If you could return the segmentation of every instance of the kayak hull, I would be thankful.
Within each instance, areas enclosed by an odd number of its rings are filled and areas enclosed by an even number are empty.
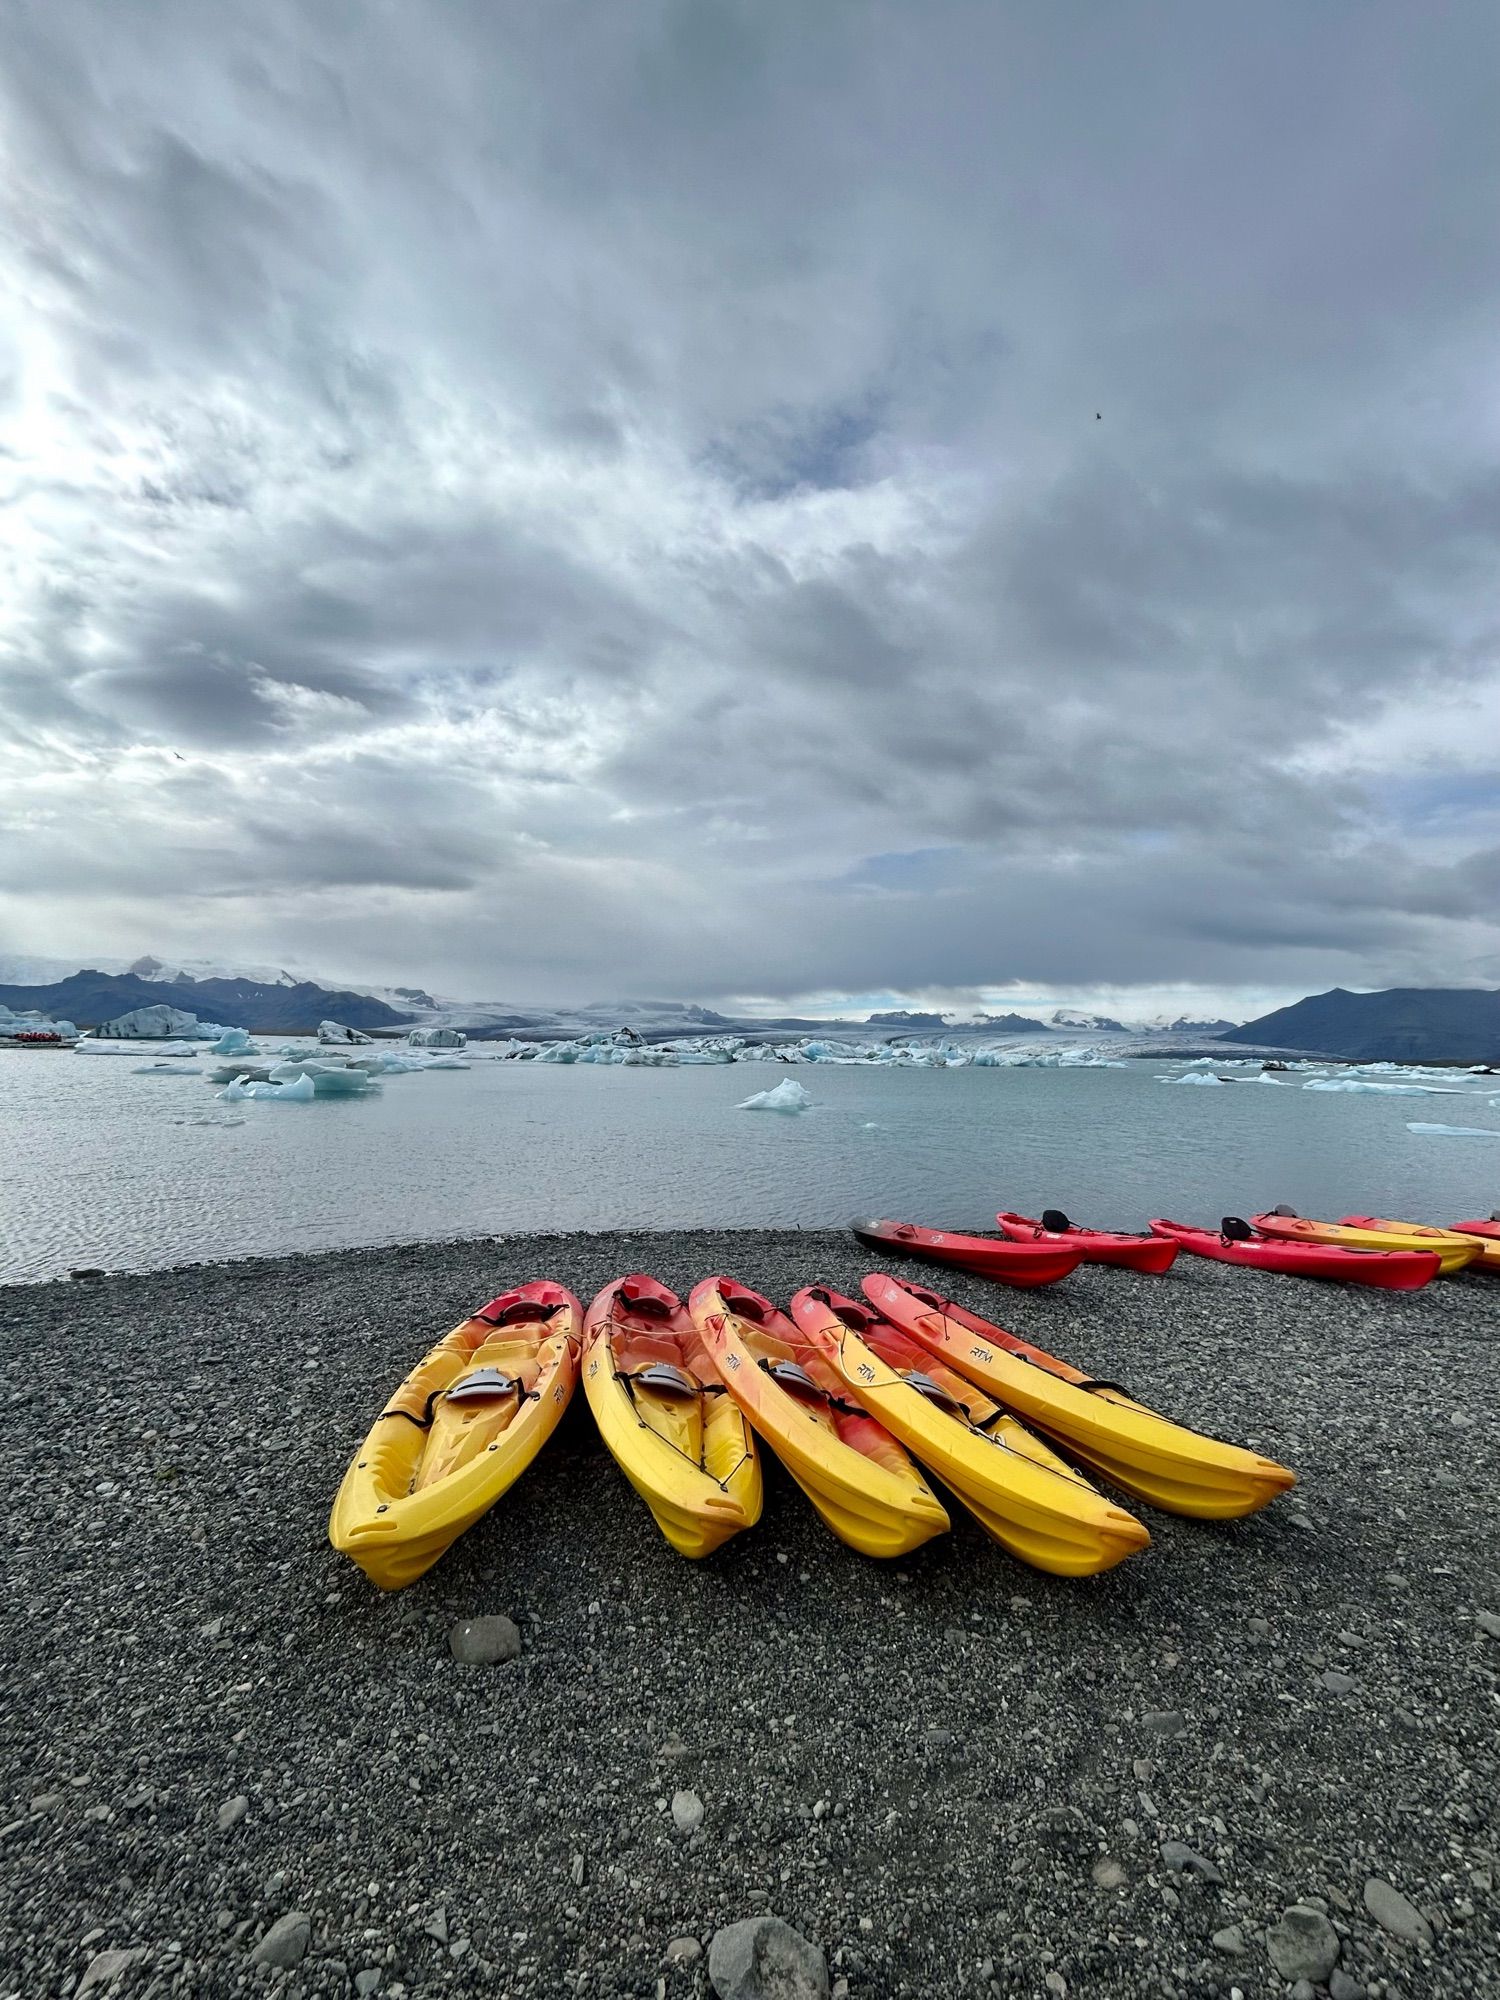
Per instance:
[[[1165,1274],[1177,1257],[1178,1247],[1167,1238],[1094,1230],[1075,1225],[1065,1232],[1046,1230],[1039,1220],[1011,1212],[999,1212],[996,1219],[999,1226],[1012,1240],[1079,1247],[1083,1262],[1155,1274]]]
[[[1441,1253],[1455,1247],[1470,1250],[1470,1260],[1465,1268],[1479,1274],[1500,1275],[1500,1235],[1492,1240],[1474,1232],[1450,1228],[1444,1229],[1385,1218],[1362,1216],[1340,1217],[1340,1227],[1349,1227],[1378,1236],[1400,1240],[1403,1247],[1431,1248]]]
[[[1157,1218],[1149,1224],[1153,1232],[1170,1237],[1189,1253],[1215,1261],[1278,1274],[1357,1284],[1380,1289],[1407,1291],[1420,1289],[1438,1275],[1441,1262],[1435,1253],[1402,1251],[1364,1252],[1318,1243],[1261,1239],[1227,1241],[1219,1233]]]
[[[689,1559],[703,1559],[759,1519],[763,1500],[762,1477],[753,1431],[722,1384],[685,1307],[667,1288],[643,1274],[631,1274],[603,1287],[591,1305],[585,1322],[582,1367],[585,1395],[607,1448],[673,1548]]]
[[[1083,1259],[1083,1251],[1070,1243],[1022,1243],[925,1228],[887,1219],[872,1220],[858,1219],[849,1225],[859,1242],[883,1255],[919,1258],[1019,1287],[1033,1287],[1054,1283],[1071,1273]]]
[[[1094,1384],[1081,1371],[952,1302],[884,1274],[870,1274],[861,1286],[876,1310],[945,1361],[1111,1483],[1163,1511],[1200,1519],[1241,1518],[1258,1511],[1296,1484],[1296,1475],[1288,1468],[1252,1450],[1218,1440],[1171,1421],[1111,1385]]]
[[[1263,1236],[1286,1242],[1385,1252],[1401,1251],[1437,1254],[1441,1275],[1450,1276],[1465,1268],[1480,1254],[1482,1245],[1465,1240],[1433,1241],[1419,1234],[1336,1223],[1268,1212],[1248,1218],[1252,1226]]]
[[[516,1482],[541,1449],[564,1414],[576,1386],[582,1329],[582,1306],[564,1287],[542,1280],[501,1295],[446,1335],[403,1380],[352,1459],[333,1503],[328,1530],[332,1545],[355,1562],[378,1588],[393,1592],[415,1581]]]
[[[850,1394],[955,1493],[989,1535],[1022,1561],[1054,1574],[1077,1577],[1101,1573],[1149,1545],[1149,1533],[1134,1517],[1102,1496],[1018,1420],[1003,1413],[975,1387],[952,1377],[967,1394],[952,1399],[952,1407],[941,1407],[911,1383],[915,1374],[927,1379],[936,1365],[920,1347],[866,1308],[835,1293],[808,1288],[792,1300],[792,1318],[842,1378]],[[890,1353],[910,1349],[914,1366],[897,1369],[861,1337],[861,1326]]]
[[[724,1276],[702,1280],[689,1297],[689,1310],[733,1400],[761,1438],[775,1452],[831,1531],[845,1544],[868,1556],[886,1559],[904,1555],[951,1528],[948,1514],[907,1451],[868,1415],[832,1406],[847,1401],[841,1381],[816,1353],[795,1323],[758,1295]],[[770,1371],[783,1358],[810,1380],[812,1393],[790,1393]]]

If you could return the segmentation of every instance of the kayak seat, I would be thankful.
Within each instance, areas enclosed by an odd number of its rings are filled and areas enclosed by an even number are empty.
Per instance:
[[[1234,1216],[1225,1216],[1221,1219],[1220,1232],[1221,1238],[1226,1242],[1246,1242],[1255,1240],[1255,1232],[1249,1223],[1242,1218]]]
[[[1069,1233],[1074,1226],[1067,1214],[1059,1209],[1049,1208],[1043,1210],[1040,1219],[1043,1230],[1053,1233]]]

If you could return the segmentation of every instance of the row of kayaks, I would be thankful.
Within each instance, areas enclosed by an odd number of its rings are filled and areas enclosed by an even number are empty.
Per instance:
[[[1148,1529],[1091,1483],[1091,1474],[1148,1506],[1201,1519],[1231,1519],[1254,1513],[1296,1483],[1292,1471],[1255,1451],[1169,1421],[1113,1382],[1096,1379],[920,1285],[877,1273],[863,1279],[864,1302],[818,1285],[797,1292],[788,1311],[725,1275],[704,1279],[684,1302],[652,1276],[636,1273],[612,1281],[587,1310],[556,1282],[534,1282],[498,1296],[443,1338],[402,1381],[350,1463],[331,1512],[329,1539],[383,1589],[399,1589],[423,1574],[516,1480],[558,1425],[579,1378],[605,1444],[675,1550],[702,1558],[757,1521],[762,1503],[761,1442],[773,1450],[831,1530],[849,1546],[874,1557],[902,1556],[952,1525],[940,1487],[1014,1556],[1066,1577],[1100,1573],[1149,1545]]]
[[[1466,1269],[1500,1275],[1500,1217],[1461,1222],[1446,1228],[1355,1214],[1330,1222],[1300,1217],[1285,1207],[1248,1218],[1225,1217],[1216,1231],[1156,1217],[1145,1234],[1094,1230],[1076,1224],[1060,1211],[1047,1209],[1039,1219],[1004,1210],[997,1215],[1000,1237],[968,1235],[888,1219],[855,1221],[850,1229],[865,1246],[890,1254],[916,1257],[1023,1287],[1054,1283],[1085,1262],[1156,1274],[1167,1272],[1180,1250],[1214,1260],[1262,1270],[1400,1290],[1417,1289],[1435,1277]]]

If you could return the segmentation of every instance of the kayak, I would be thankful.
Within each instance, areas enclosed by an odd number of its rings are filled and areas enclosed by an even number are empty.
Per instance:
[[[1400,1250],[1426,1252],[1438,1255],[1441,1275],[1452,1275],[1474,1261],[1483,1247],[1474,1241],[1431,1242],[1416,1233],[1340,1224],[1300,1217],[1295,1214],[1272,1211],[1250,1217],[1249,1222],[1260,1234],[1277,1240],[1390,1252]]]
[[[729,1395],[686,1307],[668,1288],[645,1274],[630,1274],[603,1287],[590,1306],[584,1330],[583,1375],[586,1396],[608,1449],[675,1549],[693,1559],[704,1557],[760,1518],[763,1482],[753,1432]]]
[[[1415,1251],[1362,1251],[1322,1243],[1233,1236],[1157,1218],[1149,1224],[1154,1233],[1172,1238],[1185,1251],[1213,1260],[1274,1273],[1345,1282],[1395,1290],[1417,1290],[1439,1274],[1440,1261],[1436,1253]]]
[[[852,1232],[864,1246],[886,1254],[918,1257],[1023,1288],[1056,1282],[1076,1268],[1083,1258],[1083,1250],[1075,1244],[1028,1243],[928,1229],[904,1222],[860,1219],[849,1224]]]
[[[1000,1212],[996,1219],[1001,1229],[1013,1240],[1075,1245],[1081,1249],[1082,1261],[1154,1274],[1165,1273],[1175,1260],[1178,1248],[1167,1239],[1146,1234],[1100,1231],[1074,1224],[1061,1211],[1048,1209],[1039,1220],[1011,1212]]]
[[[1165,1511],[1206,1519],[1236,1519],[1256,1512],[1296,1483],[1296,1474],[1274,1460],[1175,1423],[1136,1401],[1117,1384],[1096,1380],[1058,1358],[920,1286],[882,1274],[870,1274],[861,1286],[874,1308],[924,1348],[1014,1410],[1098,1474],[1142,1500]]]
[[[536,1281],[501,1294],[452,1330],[411,1370],[374,1423],[344,1475],[329,1518],[329,1540],[383,1590],[398,1590],[416,1580],[519,1478],[555,1429],[576,1388],[583,1310],[571,1293],[551,1281]]]
[[[1149,1545],[1149,1533],[1134,1517],[1105,1498],[1012,1415],[874,1310],[822,1287],[801,1290],[791,1301],[792,1318],[838,1373],[847,1391],[921,1462],[948,1485],[990,1535],[1020,1559],[1057,1575],[1080,1576],[1102,1572]]]
[[[1484,1220],[1477,1219],[1459,1222],[1450,1226],[1455,1233],[1478,1237],[1488,1241],[1500,1242],[1500,1216],[1493,1216]]]
[[[1477,1273],[1500,1274],[1500,1237],[1489,1239],[1475,1232],[1440,1228],[1383,1218],[1353,1215],[1340,1218],[1340,1225],[1370,1232],[1374,1235],[1401,1237],[1404,1247],[1430,1247],[1442,1253],[1449,1246],[1469,1247],[1474,1253],[1468,1267]]]
[[[704,1279],[689,1296],[689,1311],[731,1396],[763,1440],[772,1447],[834,1534],[859,1552],[878,1557],[902,1556],[951,1527],[948,1514],[903,1446],[847,1394],[841,1377],[794,1322],[765,1298],[726,1276]]]

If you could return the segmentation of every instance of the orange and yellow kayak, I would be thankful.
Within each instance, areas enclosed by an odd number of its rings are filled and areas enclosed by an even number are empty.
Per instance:
[[[1276,1211],[1250,1216],[1249,1221],[1261,1235],[1284,1241],[1333,1245],[1347,1248],[1386,1251],[1428,1251],[1439,1257],[1439,1275],[1448,1276],[1467,1267],[1479,1256],[1482,1246],[1479,1241],[1456,1238],[1452,1241],[1432,1240],[1442,1232],[1419,1233],[1403,1225],[1380,1228],[1302,1218],[1293,1212]]]
[[[730,1396],[763,1440],[773,1448],[830,1529],[848,1545],[865,1554],[885,1558],[904,1555],[950,1527],[948,1515],[919,1468],[888,1430],[849,1397],[842,1379],[795,1323],[765,1298],[726,1276],[704,1279],[689,1296],[689,1310]]]
[[[1492,1240],[1481,1232],[1430,1226],[1384,1218],[1353,1215],[1340,1218],[1341,1226],[1351,1226],[1384,1236],[1396,1236],[1411,1240],[1421,1247],[1436,1249],[1441,1254],[1446,1245],[1476,1246],[1476,1252],[1468,1268],[1476,1272],[1500,1273],[1500,1236]]]
[[[1202,1519],[1235,1519],[1254,1513],[1296,1484],[1293,1471],[1263,1454],[1181,1426],[1133,1399],[1120,1385],[1094,1379],[1062,1360],[922,1286],[874,1272],[861,1282],[871,1305],[935,1357],[946,1362],[1097,1473],[1134,1496],[1166,1511]]]

